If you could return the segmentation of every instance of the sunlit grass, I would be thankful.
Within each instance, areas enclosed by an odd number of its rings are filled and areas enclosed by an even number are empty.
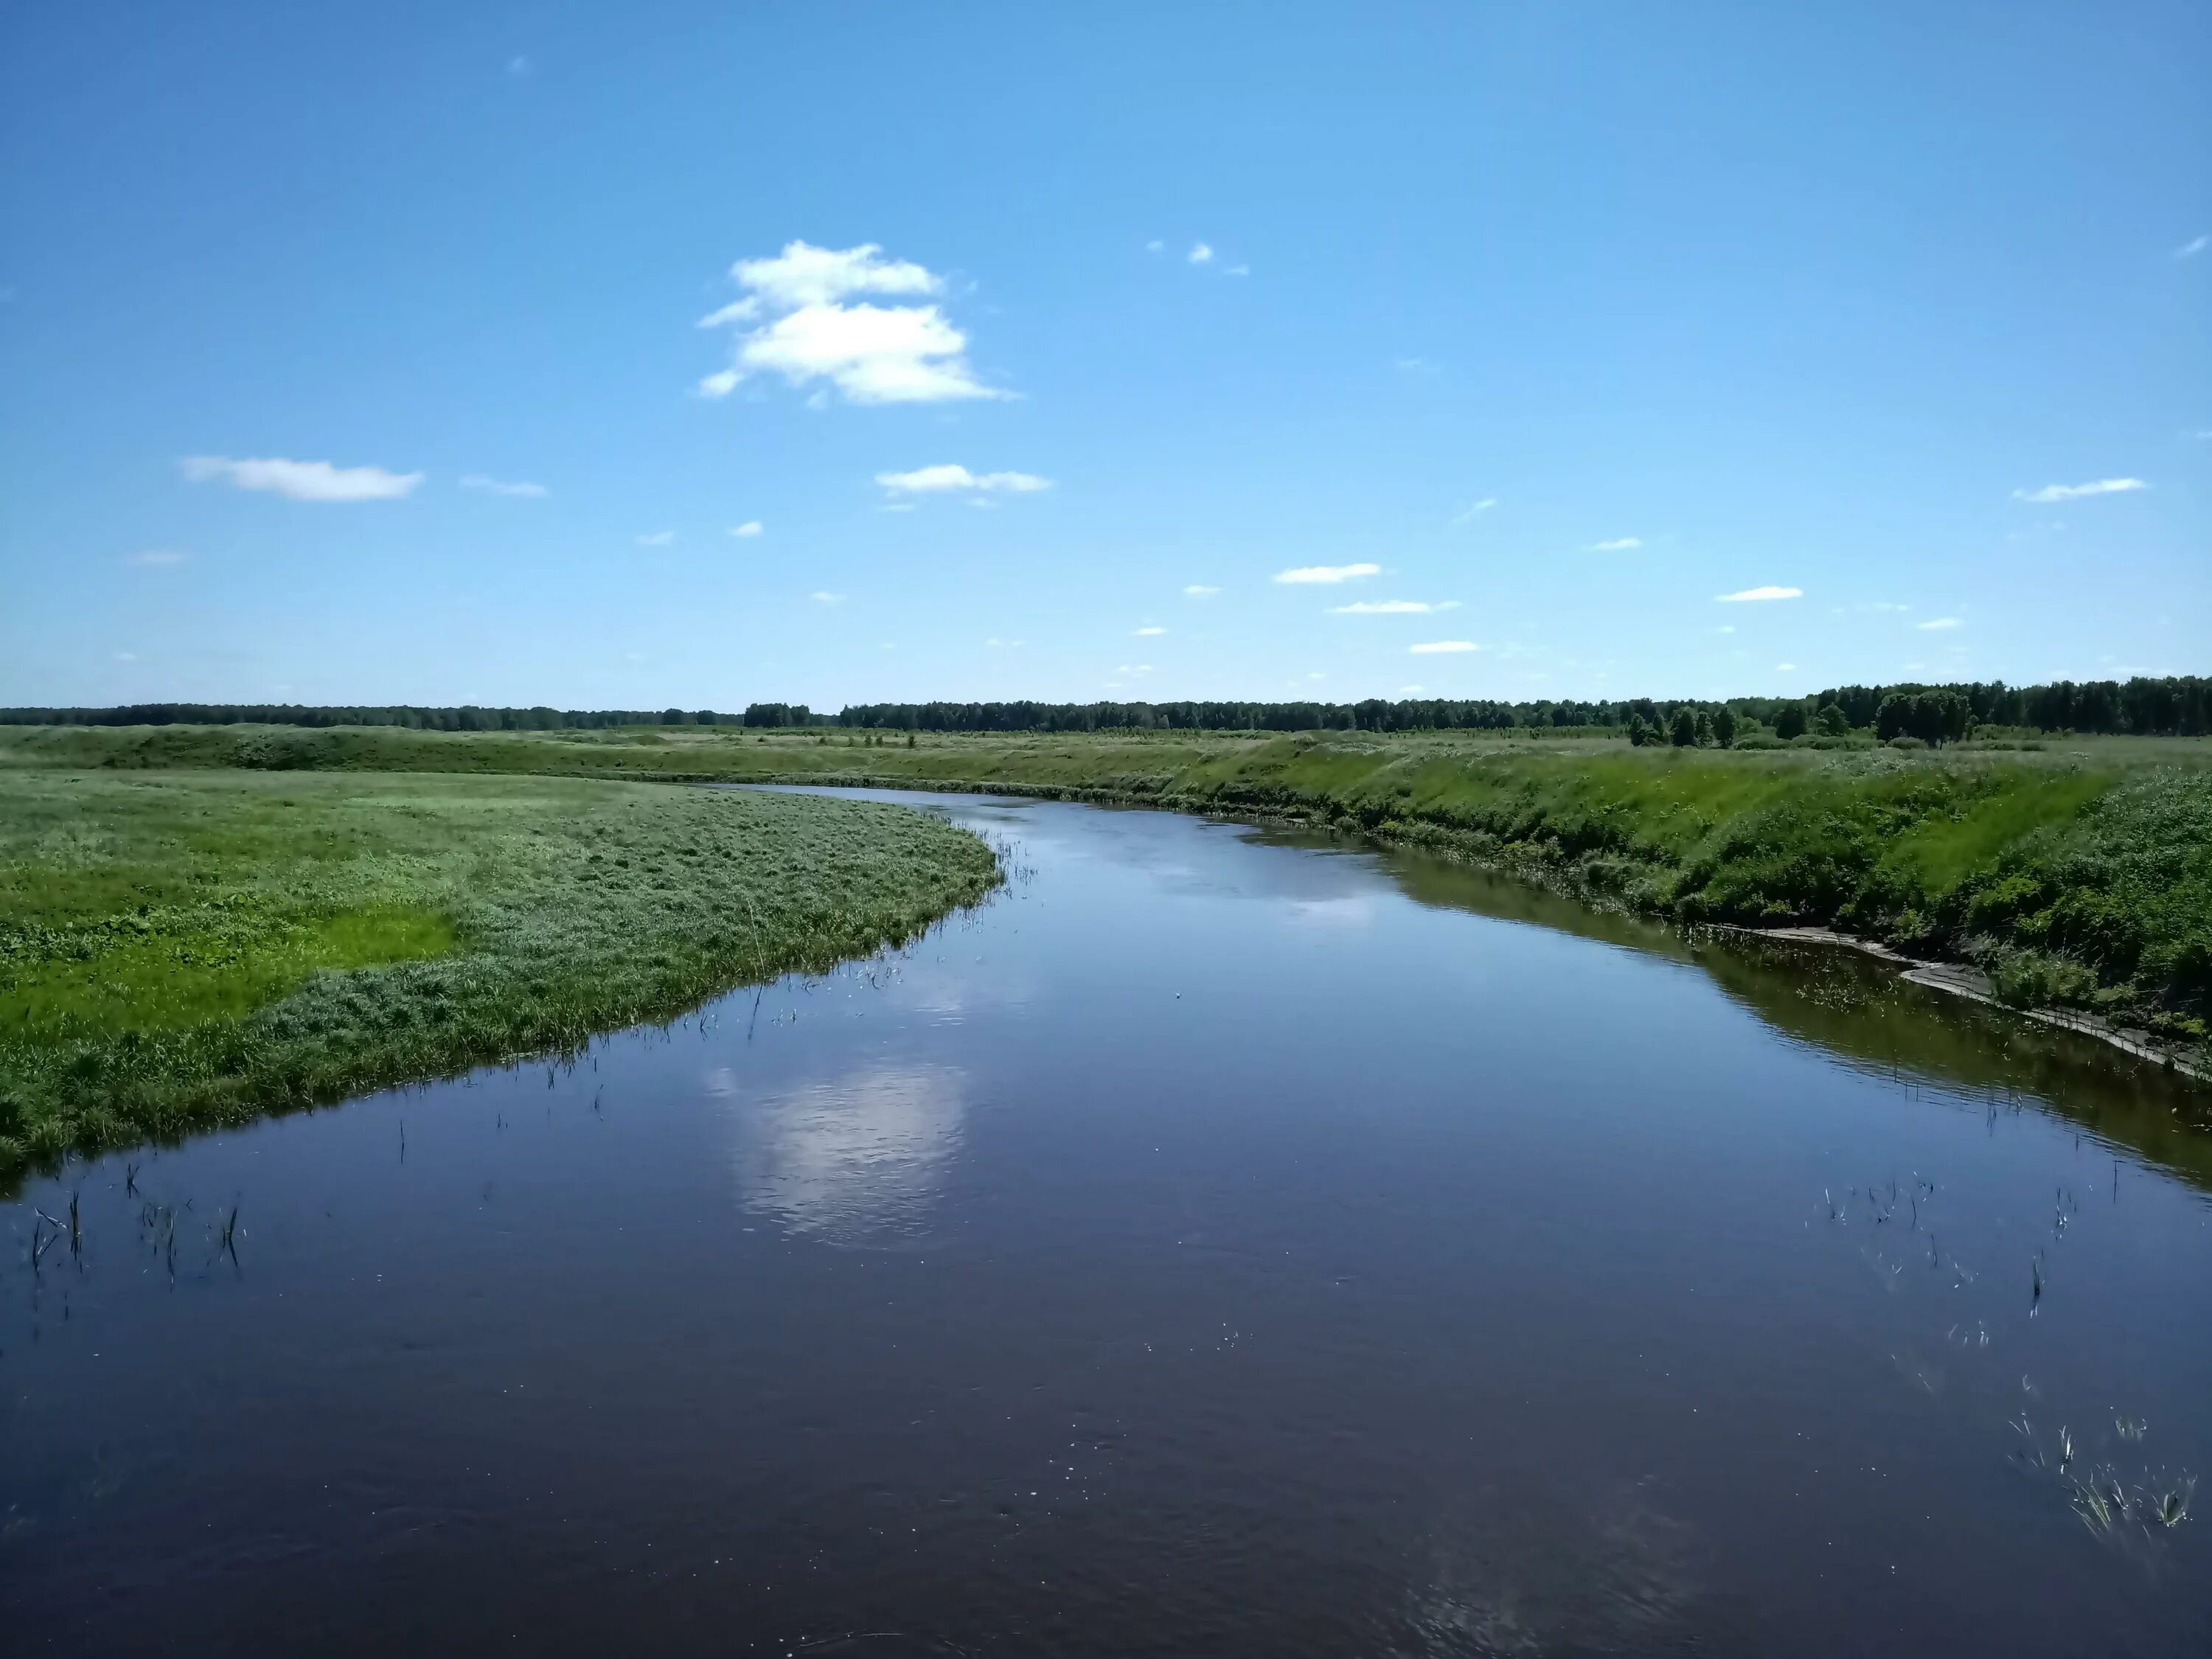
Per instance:
[[[104,1146],[578,1042],[598,1030],[672,1014],[724,986],[799,968],[817,968],[914,931],[996,883],[997,862],[981,841],[927,815],[872,804],[569,779],[224,771],[80,773],[33,768],[9,771],[0,789],[0,1169],[76,1146]]]

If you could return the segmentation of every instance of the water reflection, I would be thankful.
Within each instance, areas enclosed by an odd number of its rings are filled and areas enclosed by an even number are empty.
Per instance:
[[[739,1199],[745,1209],[791,1231],[851,1246],[916,1237],[927,1233],[951,1160],[957,1152],[965,1109],[962,1075],[949,1068],[884,1066],[859,1070],[841,1078],[748,1098],[726,1067],[708,1074],[707,1092],[728,1101]]]

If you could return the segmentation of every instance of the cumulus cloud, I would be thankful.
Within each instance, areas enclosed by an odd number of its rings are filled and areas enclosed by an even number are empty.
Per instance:
[[[2149,488],[2145,482],[2132,477],[2094,481],[2076,485],[2050,484],[2033,490],[2018,489],[2014,492],[2014,499],[2026,502],[2045,504],[2063,502],[2104,495],[2137,491]]]
[[[1310,584],[1334,584],[1353,580],[1367,578],[1380,574],[1381,567],[1370,562],[1335,566],[1314,566],[1289,568],[1278,573],[1273,579],[1276,583],[1297,585]]]
[[[2174,256],[2178,258],[2189,258],[2204,252],[2208,246],[2212,246],[2212,235],[2199,234],[2174,250]]]
[[[184,477],[193,482],[223,480],[240,489],[276,493],[299,501],[342,502],[405,497],[423,481],[423,473],[396,474],[376,466],[337,467],[325,461],[297,461],[278,458],[236,459],[216,456],[185,457],[180,464]]]
[[[188,556],[182,551],[168,549],[149,549],[128,556],[128,562],[137,566],[151,567],[170,566],[184,562]]]
[[[1194,243],[1187,255],[1188,262],[1194,264],[1204,264],[1211,262],[1215,257],[1214,251],[1210,245],[1201,240]]]
[[[731,527],[728,532],[732,538],[757,538],[763,533],[764,526],[758,520],[751,520]]]
[[[846,598],[844,594],[821,590],[817,590],[809,596],[815,602],[832,606],[842,604]]]
[[[1133,637],[1153,637],[1164,635],[1169,631],[1164,627],[1157,625],[1146,625],[1133,630]]]
[[[1224,267],[1222,274],[1234,277],[1245,277],[1250,275],[1250,265],[1244,264],[1238,264]]]
[[[963,465],[946,463],[905,471],[890,471],[876,474],[875,483],[894,495],[959,492],[1033,493],[1052,488],[1053,480],[1020,471],[1000,471],[976,474]]]
[[[1591,545],[1588,550],[1597,552],[1609,552],[1638,550],[1643,544],[1639,538],[1626,537],[1607,540],[1603,540]]]
[[[1793,673],[1797,672],[1797,666],[1793,663],[1784,662],[1775,665],[1775,672]]]
[[[1447,640],[1415,644],[1409,647],[1409,654],[1444,654],[1478,652],[1481,647],[1474,642]]]
[[[1348,615],[1382,615],[1425,614],[1459,608],[1460,601],[1453,600],[1434,603],[1397,599],[1384,601],[1362,601],[1331,607],[1332,614]]]
[[[459,482],[463,488],[501,496],[535,499],[545,497],[550,493],[546,487],[534,483],[502,481],[483,475],[465,475]]]
[[[1751,588],[1716,597],[1717,602],[1736,603],[1786,600],[1802,598],[1804,591],[1797,587],[1769,585]]]
[[[1958,629],[1964,625],[1961,619],[1954,617],[1943,617],[1919,623],[1913,625],[1921,631],[1946,631]]]
[[[884,306],[854,299],[858,295],[936,296],[945,291],[943,279],[916,263],[882,258],[878,244],[831,251],[794,240],[775,257],[738,261],[729,272],[743,296],[699,320],[702,329],[742,324],[731,367],[703,379],[698,389],[711,398],[726,396],[751,374],[774,372],[793,386],[834,391],[854,403],[933,402],[1010,396],[978,380],[965,356],[967,338],[935,303]]]
[[[1189,584],[1182,590],[1185,597],[1194,599],[1203,599],[1216,595],[1222,591],[1218,586],[1202,584]]]
[[[641,534],[635,538],[635,544],[643,548],[659,548],[672,545],[676,539],[676,533],[672,530],[665,530],[660,532]]]
[[[1145,246],[1147,252],[1155,254],[1163,253],[1165,246],[1163,240],[1154,239],[1147,241]]]

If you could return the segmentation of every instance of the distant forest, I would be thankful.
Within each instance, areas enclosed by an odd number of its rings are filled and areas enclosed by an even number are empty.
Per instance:
[[[2002,683],[1836,687],[1802,698],[1541,700],[1370,699],[1354,703],[1223,702],[1046,703],[1033,702],[850,704],[834,715],[799,704],[754,703],[741,713],[678,709],[587,711],[526,708],[152,703],[107,708],[0,708],[0,724],[100,726],[262,724],[301,726],[390,726],[456,732],[543,731],[644,726],[842,727],[913,732],[1078,732],[1135,729],[1246,731],[1594,729],[1668,732],[1683,714],[1729,726],[1761,724],[1784,737],[1850,729],[1944,740],[1984,726],[2094,733],[2200,735],[2212,730],[2212,679],[2191,676],[2011,687]]]

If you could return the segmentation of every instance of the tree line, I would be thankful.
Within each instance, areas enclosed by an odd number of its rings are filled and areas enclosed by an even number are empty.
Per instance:
[[[2212,730],[2212,679],[2191,675],[2011,687],[2002,682],[1838,686],[1801,698],[1559,700],[1370,699],[1355,702],[1212,701],[1055,703],[1031,701],[849,704],[834,715],[789,702],[755,702],[740,713],[707,710],[563,710],[534,708],[155,703],[105,708],[0,708],[0,724],[108,726],[266,724],[301,726],[391,726],[460,732],[686,726],[780,729],[823,726],[906,732],[970,732],[1215,730],[1264,731],[1610,730],[1662,742],[1730,742],[1738,729],[1768,726],[1780,738],[1871,731],[1877,738],[1913,737],[1934,744],[1954,740],[1979,726],[2148,735],[2202,735]]]

